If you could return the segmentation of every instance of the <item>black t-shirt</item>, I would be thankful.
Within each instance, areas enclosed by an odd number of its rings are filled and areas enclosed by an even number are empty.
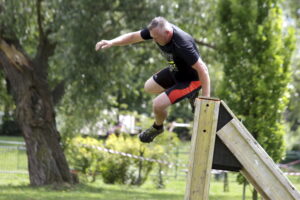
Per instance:
[[[170,69],[174,72],[176,79],[180,81],[191,80],[198,80],[198,75],[196,71],[191,66],[196,63],[200,56],[194,40],[190,35],[182,30],[176,26],[172,25],[173,31],[173,35],[171,41],[167,44],[163,46],[157,44],[161,51],[164,56],[167,60],[169,64]],[[146,28],[141,31],[141,37],[145,40],[153,39],[151,38],[150,31]]]

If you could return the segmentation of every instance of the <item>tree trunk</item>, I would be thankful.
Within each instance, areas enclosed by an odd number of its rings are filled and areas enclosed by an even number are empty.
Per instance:
[[[258,200],[258,194],[256,190],[255,189],[254,187],[252,194],[252,200]]]
[[[24,137],[26,145],[28,160],[28,165],[30,180],[30,184],[36,186],[51,184],[72,183],[72,177],[67,162],[60,144],[60,137],[56,128],[55,113],[50,89],[47,82],[47,77],[42,74],[43,66],[39,66],[39,63],[44,63],[45,61],[33,61],[29,59],[18,44],[9,42],[6,40],[0,37],[0,68],[3,68],[5,77],[9,80],[16,107],[16,116]]]

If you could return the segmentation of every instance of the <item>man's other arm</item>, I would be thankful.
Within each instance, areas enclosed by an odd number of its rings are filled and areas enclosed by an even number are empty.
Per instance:
[[[210,97],[210,79],[207,67],[205,63],[203,62],[201,58],[199,58],[195,64],[191,66],[197,71],[200,81],[201,81],[202,89],[202,96]]]
[[[109,48],[113,46],[120,46],[127,45],[140,42],[145,40],[141,37],[141,31],[137,31],[135,32],[127,33],[117,37],[111,40],[102,40],[96,43],[95,50],[97,51],[102,49]]]

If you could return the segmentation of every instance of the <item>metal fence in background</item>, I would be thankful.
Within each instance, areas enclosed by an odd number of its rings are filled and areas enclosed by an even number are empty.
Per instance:
[[[28,180],[28,168],[26,151],[25,144],[24,142],[6,141],[4,141],[0,140],[0,182],[9,180]]]

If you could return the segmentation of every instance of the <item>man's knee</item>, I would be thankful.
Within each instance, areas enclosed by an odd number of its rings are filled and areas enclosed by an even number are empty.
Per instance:
[[[163,106],[160,104],[158,100],[154,99],[152,103],[153,111],[156,113],[162,111],[160,110],[164,110]]]
[[[144,87],[145,92],[150,93],[152,94],[153,92],[151,86],[150,79],[149,79],[145,82]]]
[[[153,100],[153,108],[154,112],[159,112],[164,111],[170,104],[171,106],[171,103],[168,97],[166,96],[168,95],[163,95],[164,96],[163,98],[160,96],[163,96],[161,95],[157,97]]]

